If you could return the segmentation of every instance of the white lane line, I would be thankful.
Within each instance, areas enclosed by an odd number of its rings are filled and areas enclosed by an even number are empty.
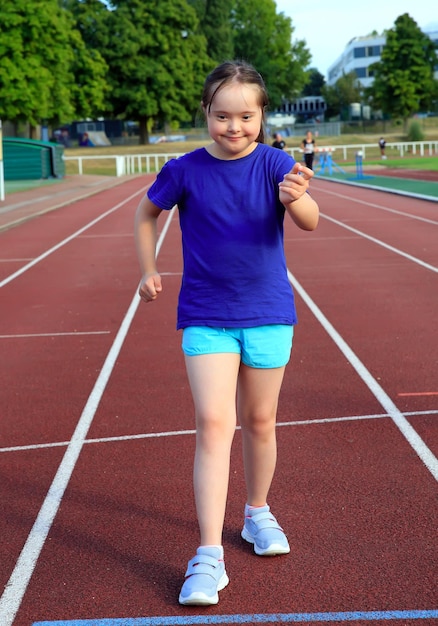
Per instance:
[[[325,189],[321,190],[317,190],[328,194],[360,204],[375,208],[409,218],[420,221],[435,225],[438,225],[438,221],[426,218],[402,211],[383,206],[382,205],[358,199],[354,196],[350,196],[343,194],[331,191]]]
[[[88,431],[100,402],[133,318],[140,302],[137,290],[132,300],[90,395],[50,487],[39,512],[0,599],[0,626],[12,626],[40,554],[59,508],[62,499],[83,446]],[[175,207],[169,214],[157,244],[157,256],[174,214]]]
[[[144,186],[139,190],[98,217],[93,220],[48,250],[31,261],[18,270],[1,281],[0,282],[0,288],[4,286],[19,276],[68,243],[109,215],[123,206],[137,196],[144,193],[148,186]]]
[[[105,239],[126,238],[132,238],[132,233],[116,233],[112,234],[110,233],[108,234],[89,234],[83,235],[79,238],[84,239]]]
[[[51,199],[51,195],[45,195],[47,196],[42,196],[40,197],[36,200],[33,199],[24,201],[3,207],[0,210],[0,214],[3,214],[11,211],[14,209],[20,208],[27,205],[32,204],[43,202],[43,201]],[[55,194],[53,195],[59,195],[59,193]]]
[[[7,339],[14,338],[12,339],[23,338],[32,338],[51,337],[74,336],[80,336],[99,335],[110,334],[111,331],[72,331],[70,332],[39,333],[19,334],[14,334],[0,335],[0,339]]]
[[[434,272],[438,272],[438,267],[433,266],[394,247],[365,233],[346,224],[327,215],[323,213],[320,213],[320,216],[334,223],[339,226],[348,230],[362,237],[371,241],[376,244],[389,250],[421,266]]]
[[[307,305],[322,326],[353,367],[374,396],[386,412],[437,481],[438,481],[438,460],[401,412],[342,337],[340,335],[300,284],[288,269],[289,279],[296,291]]]
[[[196,434],[196,430],[182,430],[145,433],[88,439],[84,439],[84,444],[97,444],[159,438],[183,436]],[[305,426],[319,424],[330,424],[340,422],[364,421],[368,420],[389,418],[389,414],[384,413],[380,414],[358,415],[332,418],[320,418],[282,422],[276,424],[277,427],[286,427]],[[0,453],[17,452],[69,446],[69,441],[61,441],[39,444],[32,444],[0,448]],[[404,417],[409,416],[438,415],[438,409],[434,410],[405,412]],[[236,426],[236,430],[240,430],[240,426]]]

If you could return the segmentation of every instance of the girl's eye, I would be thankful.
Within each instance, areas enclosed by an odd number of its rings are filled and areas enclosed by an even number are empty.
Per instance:
[[[248,121],[250,120],[252,116],[250,115],[245,115],[244,117],[243,115],[243,119],[244,121]]]

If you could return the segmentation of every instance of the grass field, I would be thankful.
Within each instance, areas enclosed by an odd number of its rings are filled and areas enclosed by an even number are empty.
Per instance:
[[[394,158],[389,157],[383,163],[381,159],[367,159],[366,162],[369,165],[384,165],[392,168],[415,169],[421,169],[425,170],[438,171],[438,156],[414,156],[408,157],[407,156]],[[355,163],[351,162],[352,166]]]

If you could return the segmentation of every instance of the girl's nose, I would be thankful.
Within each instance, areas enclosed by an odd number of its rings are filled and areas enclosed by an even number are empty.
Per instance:
[[[238,132],[239,128],[239,120],[234,118],[230,118],[229,121],[228,127],[230,132]]]

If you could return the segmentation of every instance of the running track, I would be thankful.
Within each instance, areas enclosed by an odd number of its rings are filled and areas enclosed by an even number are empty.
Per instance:
[[[286,221],[285,246],[300,319],[278,413],[279,462],[270,503],[289,536],[293,551],[288,556],[269,559],[257,558],[240,537],[244,491],[238,429],[235,440],[224,541],[230,584],[221,594],[218,607],[183,608],[176,603],[186,564],[198,542],[191,483],[194,443],[192,407],[175,325],[176,302],[181,272],[178,214],[160,217],[159,265],[165,288],[158,302],[141,306],[136,294],[139,274],[133,240],[133,214],[149,178],[143,176],[0,233],[1,318],[0,527],[1,626],[124,626],[300,622],[307,623],[436,624],[438,620],[437,551],[438,436],[437,323],[438,219],[437,204],[318,180],[312,186],[322,214],[318,230],[307,234]]]

